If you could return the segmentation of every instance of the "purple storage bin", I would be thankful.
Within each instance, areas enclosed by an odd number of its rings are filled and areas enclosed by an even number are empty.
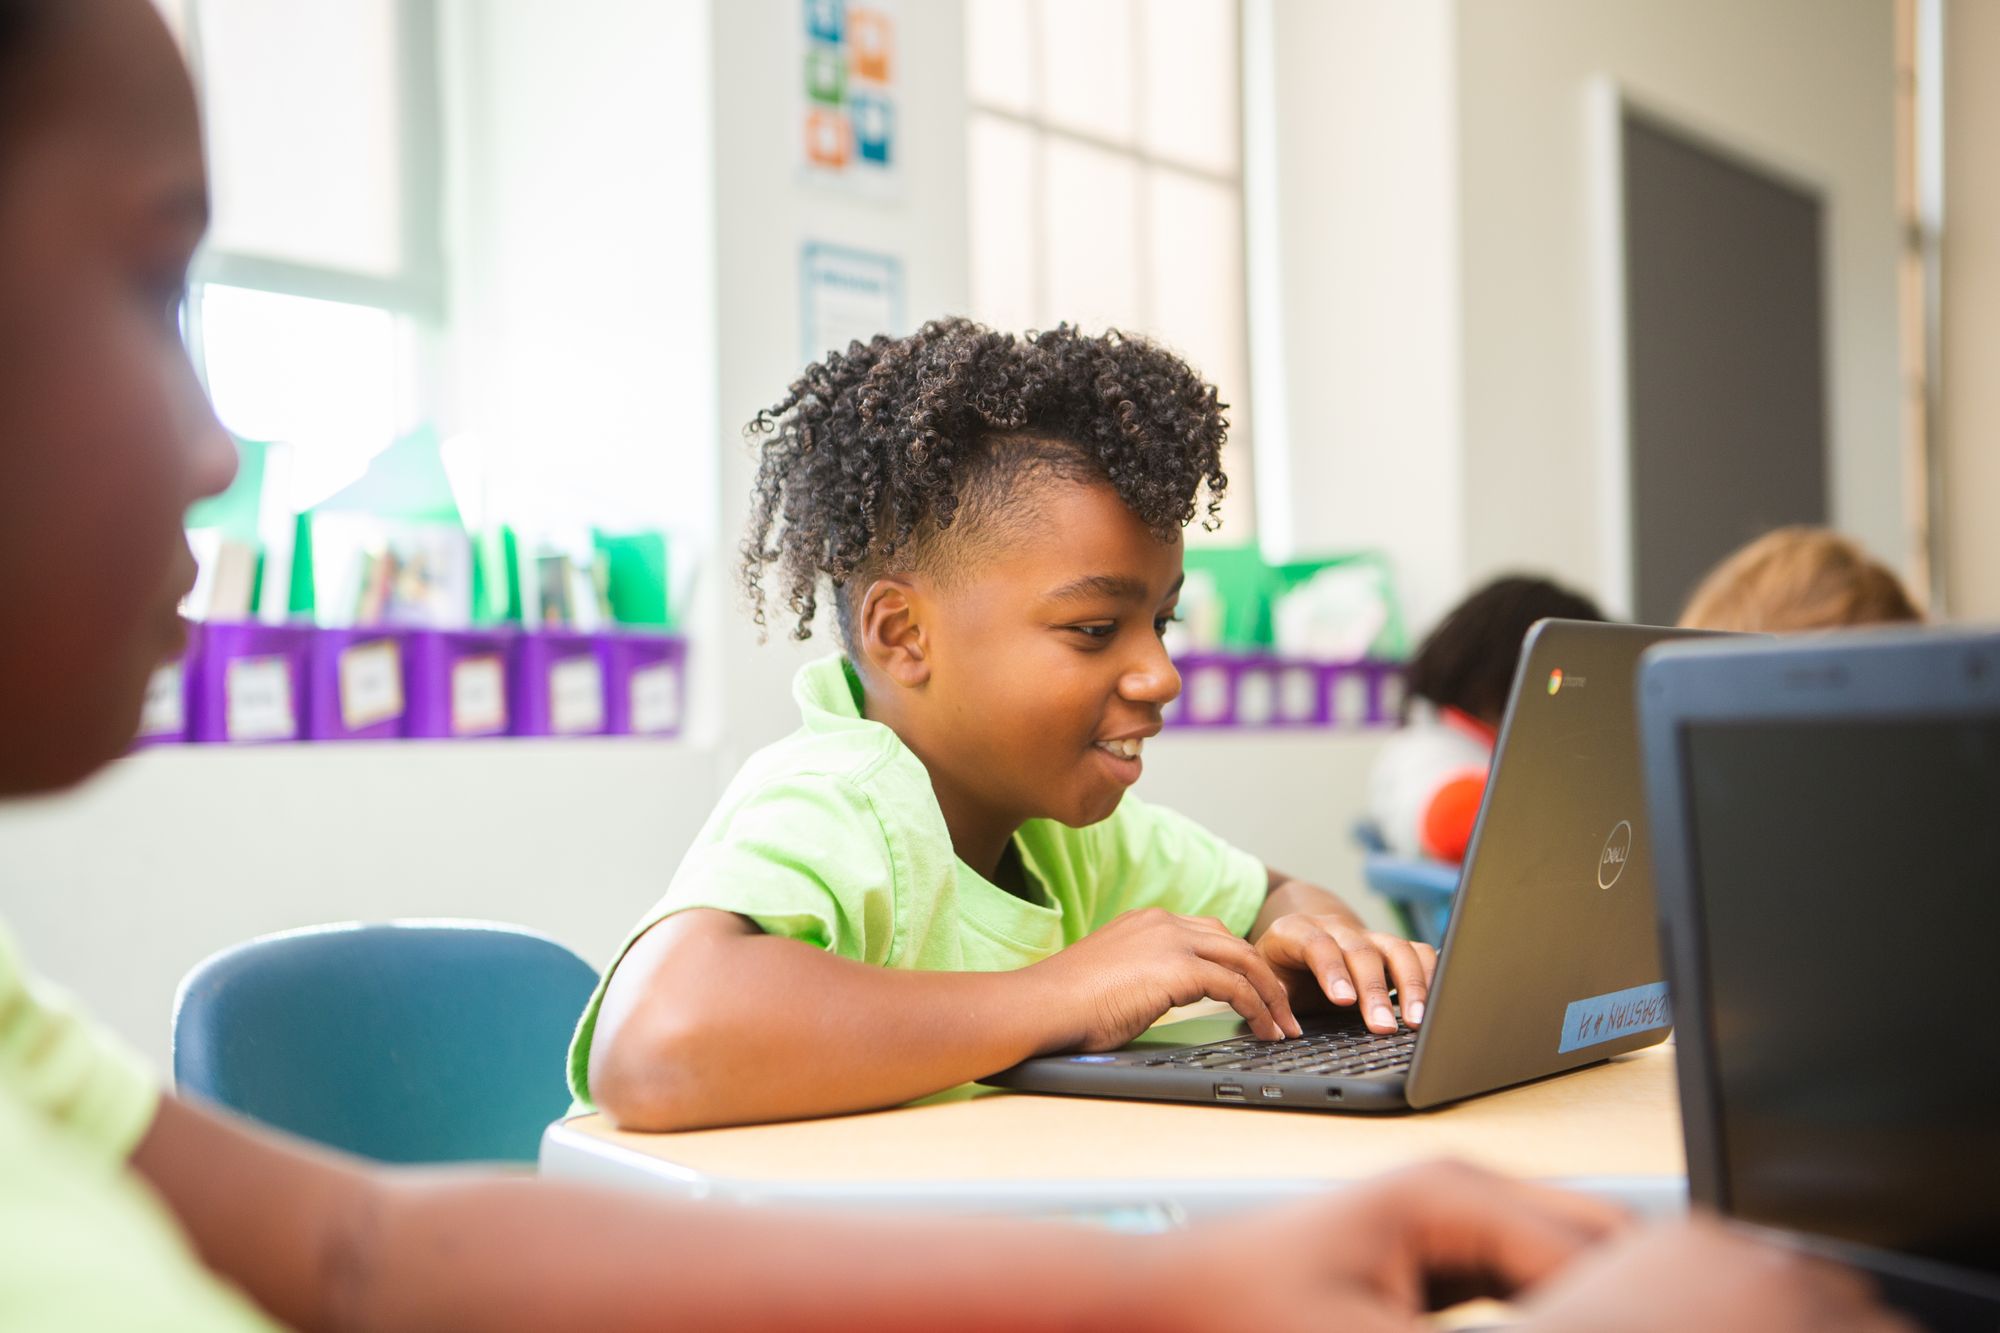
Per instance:
[[[1223,727],[1234,725],[1235,675],[1235,659],[1221,654],[1199,653],[1188,655],[1176,663],[1183,682],[1181,696],[1169,707],[1167,719],[1172,725],[1194,727]]]
[[[1287,659],[1265,654],[1194,653],[1177,660],[1183,692],[1164,712],[1168,725],[1197,728],[1290,729],[1392,725],[1399,698],[1400,668],[1385,662],[1328,663]]]
[[[403,736],[408,705],[401,631],[376,626],[372,628],[322,628],[311,631],[307,656],[306,737],[312,741],[390,739]]]
[[[157,667],[150,678],[139,724],[133,743],[137,747],[184,742],[189,739],[192,689],[202,627],[199,623],[187,623],[187,648],[180,657]]]
[[[605,734],[609,721],[607,690],[611,635],[546,629],[522,634],[516,644],[511,700],[512,734],[519,736],[573,736]]]
[[[1369,664],[1373,674],[1369,725],[1384,727],[1400,726],[1405,684],[1405,674],[1401,663],[1375,661]]]
[[[1327,694],[1332,725],[1344,727],[1392,727],[1398,724],[1401,703],[1402,669],[1397,663],[1374,660],[1356,661],[1328,666]]]
[[[608,732],[621,735],[673,736],[680,733],[684,716],[686,643],[680,636],[625,630],[607,636],[606,704]]]
[[[512,731],[514,660],[519,633],[508,628],[471,630],[422,630],[406,632],[404,665],[408,705],[404,735],[414,738],[473,738],[509,735]]]
[[[305,737],[311,632],[309,627],[241,622],[212,622],[201,627],[197,649],[189,655],[188,735],[193,741],[247,743],[294,741]]]

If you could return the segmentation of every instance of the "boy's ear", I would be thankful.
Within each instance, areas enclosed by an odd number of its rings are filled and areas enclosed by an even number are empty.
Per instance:
[[[869,664],[899,686],[915,688],[928,682],[930,671],[926,626],[921,613],[921,595],[903,578],[885,577],[872,582],[863,594],[857,613],[858,648]]]

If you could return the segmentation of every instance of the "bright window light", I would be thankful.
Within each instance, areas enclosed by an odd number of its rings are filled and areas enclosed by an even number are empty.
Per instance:
[[[201,349],[211,396],[224,426],[242,438],[293,445],[293,502],[300,507],[316,502],[356,477],[403,429],[399,317],[383,309],[211,284],[202,288],[200,313]]]

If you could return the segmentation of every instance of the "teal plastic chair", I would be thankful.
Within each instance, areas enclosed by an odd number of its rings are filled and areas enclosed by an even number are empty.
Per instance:
[[[173,1023],[173,1067],[178,1089],[294,1134],[387,1163],[534,1162],[542,1131],[570,1105],[563,1074],[567,1043],[597,978],[593,968],[568,949],[537,932],[486,922],[428,921],[324,926],[255,939],[210,957],[183,979]]]
[[[1361,820],[1354,826],[1354,837],[1364,853],[1363,878],[1368,887],[1386,900],[1396,913],[1408,938],[1441,947],[1448,925],[1451,906],[1461,878],[1461,866],[1432,859],[1402,856],[1389,852],[1379,829],[1372,820]]]

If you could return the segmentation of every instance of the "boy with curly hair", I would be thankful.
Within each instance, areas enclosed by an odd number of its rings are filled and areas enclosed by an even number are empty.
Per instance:
[[[1353,1005],[1374,1031],[1394,1031],[1393,985],[1407,1023],[1418,1025],[1436,956],[1427,946],[1369,930],[1334,894],[1271,870],[1184,817],[1126,795],[1180,682],[1160,640],[1182,583],[1182,529],[1200,513],[1212,524],[1226,480],[1219,461],[1227,424],[1215,390],[1173,354],[1143,339],[1060,328],[1020,338],[948,319],[900,340],[881,336],[813,366],[748,431],[763,441],[742,573],[759,623],[766,623],[768,573],[805,639],[823,594],[831,594],[843,652],[805,666],[794,685],[803,727],[747,762],[583,1015],[569,1061],[573,1092],[629,1127],[675,1129],[836,1113],[895,1104],[989,1074],[1037,1053],[1116,1049],[1175,1006],[1210,997],[1229,1002],[1261,1038],[1298,1034],[1295,1006]]]

